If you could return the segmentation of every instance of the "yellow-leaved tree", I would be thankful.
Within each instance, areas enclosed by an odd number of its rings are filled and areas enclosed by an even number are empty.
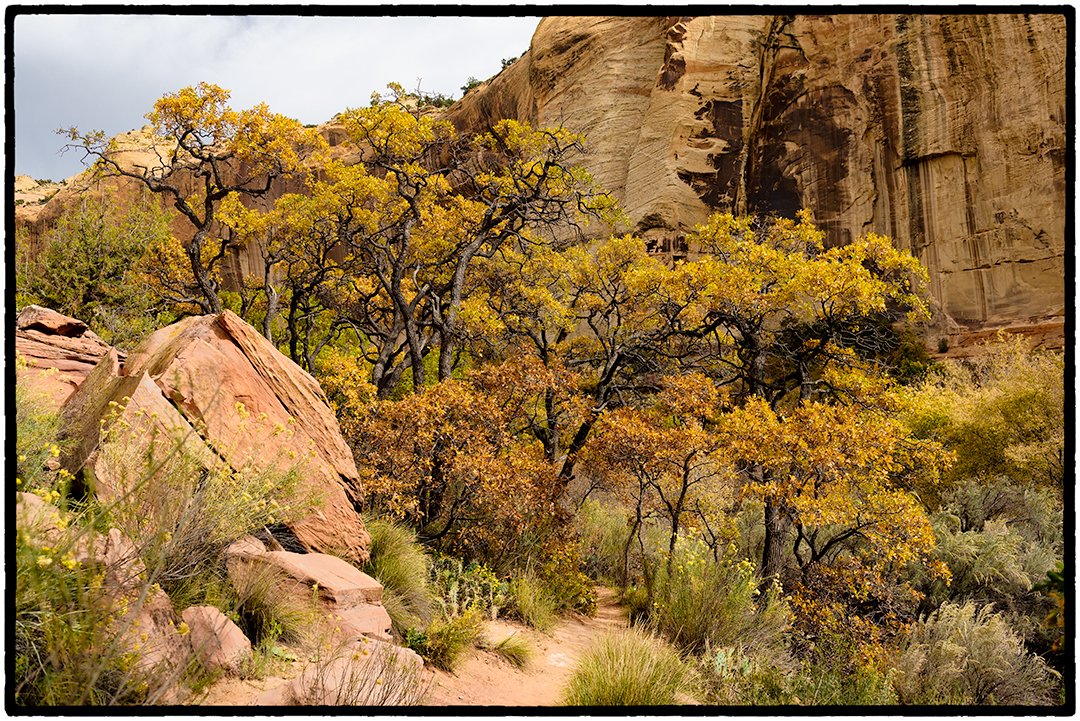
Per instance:
[[[459,138],[452,125],[413,105],[400,86],[392,84],[388,98],[375,94],[369,107],[349,109],[337,117],[363,161],[349,167],[335,162],[301,194],[285,195],[270,212],[255,211],[230,201],[225,219],[241,243],[257,244],[268,267],[277,266],[283,290],[273,285],[269,271],[252,281],[265,294],[264,332],[268,333],[279,302],[286,304],[286,334],[293,358],[310,368],[320,348],[344,329],[353,329],[362,354],[371,366],[378,397],[387,398],[405,372],[410,370],[415,391],[427,386],[426,354],[437,352],[437,378],[448,380],[461,362],[462,344],[469,336],[461,315],[469,316],[477,286],[472,269],[478,261],[515,248],[539,245],[553,232],[567,233],[595,216],[609,221],[615,211],[611,197],[599,191],[588,173],[573,164],[584,150],[584,139],[561,128],[538,129],[507,119],[474,138]]]
[[[215,85],[202,82],[162,96],[146,116],[152,127],[152,136],[143,147],[123,147],[100,131],[81,132],[74,127],[59,131],[71,141],[67,147],[80,150],[93,161],[94,179],[117,177],[135,180],[152,193],[162,194],[192,226],[194,234],[183,251],[191,276],[178,275],[170,264],[176,260],[177,250],[162,250],[161,274],[164,281],[159,290],[175,303],[194,303],[206,314],[222,311],[218,273],[230,239],[218,230],[216,212],[230,193],[250,198],[265,196],[276,179],[303,177],[314,168],[327,144],[314,128],[306,128],[297,121],[272,112],[263,104],[239,112],[228,105],[229,91]],[[137,151],[142,158],[132,164],[123,160],[122,152]]]

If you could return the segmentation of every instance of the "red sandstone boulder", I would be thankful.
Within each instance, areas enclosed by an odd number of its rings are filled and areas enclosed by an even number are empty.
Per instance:
[[[109,497],[126,488],[103,461],[102,434],[115,422],[132,423],[137,415],[152,430],[178,438],[208,467],[223,460],[236,469],[250,462],[284,468],[301,461],[305,485],[320,495],[323,504],[314,515],[287,525],[305,551],[333,550],[356,564],[367,561],[370,538],[356,510],[361,502],[359,477],[350,451],[321,389],[312,377],[289,360],[234,313],[226,311],[221,314],[188,318],[149,335],[123,362],[115,351],[108,352],[62,409],[61,436],[74,442],[61,458],[61,466],[92,483],[97,493]]]
[[[342,640],[363,637],[390,642],[391,619],[381,603],[383,588],[376,580],[339,558],[325,554],[301,554],[284,551],[273,551],[262,553],[239,552],[227,554],[227,564],[230,576],[237,587],[242,587],[253,574],[279,578],[275,592],[277,598],[298,607],[314,607],[320,616],[323,629]]]
[[[27,366],[16,370],[19,381],[43,392],[51,401],[54,408],[59,409],[66,399],[75,392],[95,366],[112,348],[99,337],[82,321],[36,305],[28,305],[23,308],[16,318],[15,341],[16,354],[26,360]]]
[[[182,611],[182,617],[189,630],[188,636],[191,646],[205,669],[211,672],[220,670],[232,673],[238,673],[244,658],[251,654],[252,648],[250,641],[236,624],[218,609],[211,606],[193,606]]]

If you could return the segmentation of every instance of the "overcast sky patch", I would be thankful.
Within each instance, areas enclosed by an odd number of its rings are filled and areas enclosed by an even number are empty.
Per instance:
[[[460,97],[468,77],[487,79],[500,71],[502,59],[519,56],[527,49],[540,17],[343,17],[25,14],[16,16],[14,30],[15,173],[60,180],[82,171],[79,155],[58,153],[64,142],[54,131],[62,126],[104,130],[110,136],[141,127],[156,98],[204,80],[232,90],[231,106],[240,110],[265,101],[271,110],[308,123],[321,123],[348,107],[367,105],[372,92],[385,90],[387,82],[399,82],[411,91],[421,77],[423,91]]]

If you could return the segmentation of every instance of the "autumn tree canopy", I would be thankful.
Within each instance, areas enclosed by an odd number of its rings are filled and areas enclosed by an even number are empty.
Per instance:
[[[409,103],[400,86],[392,85],[389,99],[374,95],[370,107],[347,110],[338,116],[351,144],[362,153],[363,161],[349,166],[331,161],[309,183],[306,193],[284,195],[268,213],[245,208],[238,194],[228,197],[222,217],[240,243],[257,245],[266,264],[262,277],[250,279],[250,286],[265,295],[263,325],[269,335],[280,303],[286,303],[286,335],[293,358],[310,368],[323,345],[346,329],[353,330],[380,397],[386,397],[408,370],[416,390],[427,385],[426,354],[435,353],[437,378],[446,381],[461,362],[462,342],[468,339],[462,317],[476,289],[473,266],[501,252],[544,242],[553,233],[569,230],[594,218],[610,219],[614,204],[574,162],[584,150],[584,139],[561,129],[533,129],[527,124],[504,120],[474,138],[459,138],[451,125]],[[277,267],[282,282],[271,282],[270,267]]]
[[[191,275],[189,280],[164,289],[175,303],[194,303],[205,313],[218,313],[222,308],[218,270],[227,250],[228,238],[213,236],[217,210],[228,196],[262,197],[277,178],[301,177],[310,171],[310,159],[326,147],[326,141],[313,129],[303,127],[298,121],[271,112],[264,103],[240,112],[228,106],[229,90],[204,82],[161,97],[147,116],[153,129],[152,143],[139,150],[152,159],[145,165],[128,166],[118,160],[119,145],[100,131],[81,132],[75,127],[60,131],[72,141],[67,147],[79,149],[94,160],[94,178],[120,177],[136,181],[153,193],[162,194],[191,225],[195,231],[185,251]]]

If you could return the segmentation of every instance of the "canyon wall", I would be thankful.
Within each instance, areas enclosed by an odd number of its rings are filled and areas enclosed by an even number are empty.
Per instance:
[[[838,15],[831,16],[547,17],[539,23],[528,54],[447,111],[461,132],[478,130],[504,116],[544,126],[558,124],[587,133],[593,150],[583,163],[625,206],[633,231],[645,236],[653,250],[676,259],[686,254],[685,234],[713,210],[791,215],[806,206],[834,245],[871,231],[888,236],[927,266],[937,311],[931,334],[955,338],[989,328],[1021,325],[1064,326],[1066,260],[1067,64],[1070,60],[1065,15]]]

